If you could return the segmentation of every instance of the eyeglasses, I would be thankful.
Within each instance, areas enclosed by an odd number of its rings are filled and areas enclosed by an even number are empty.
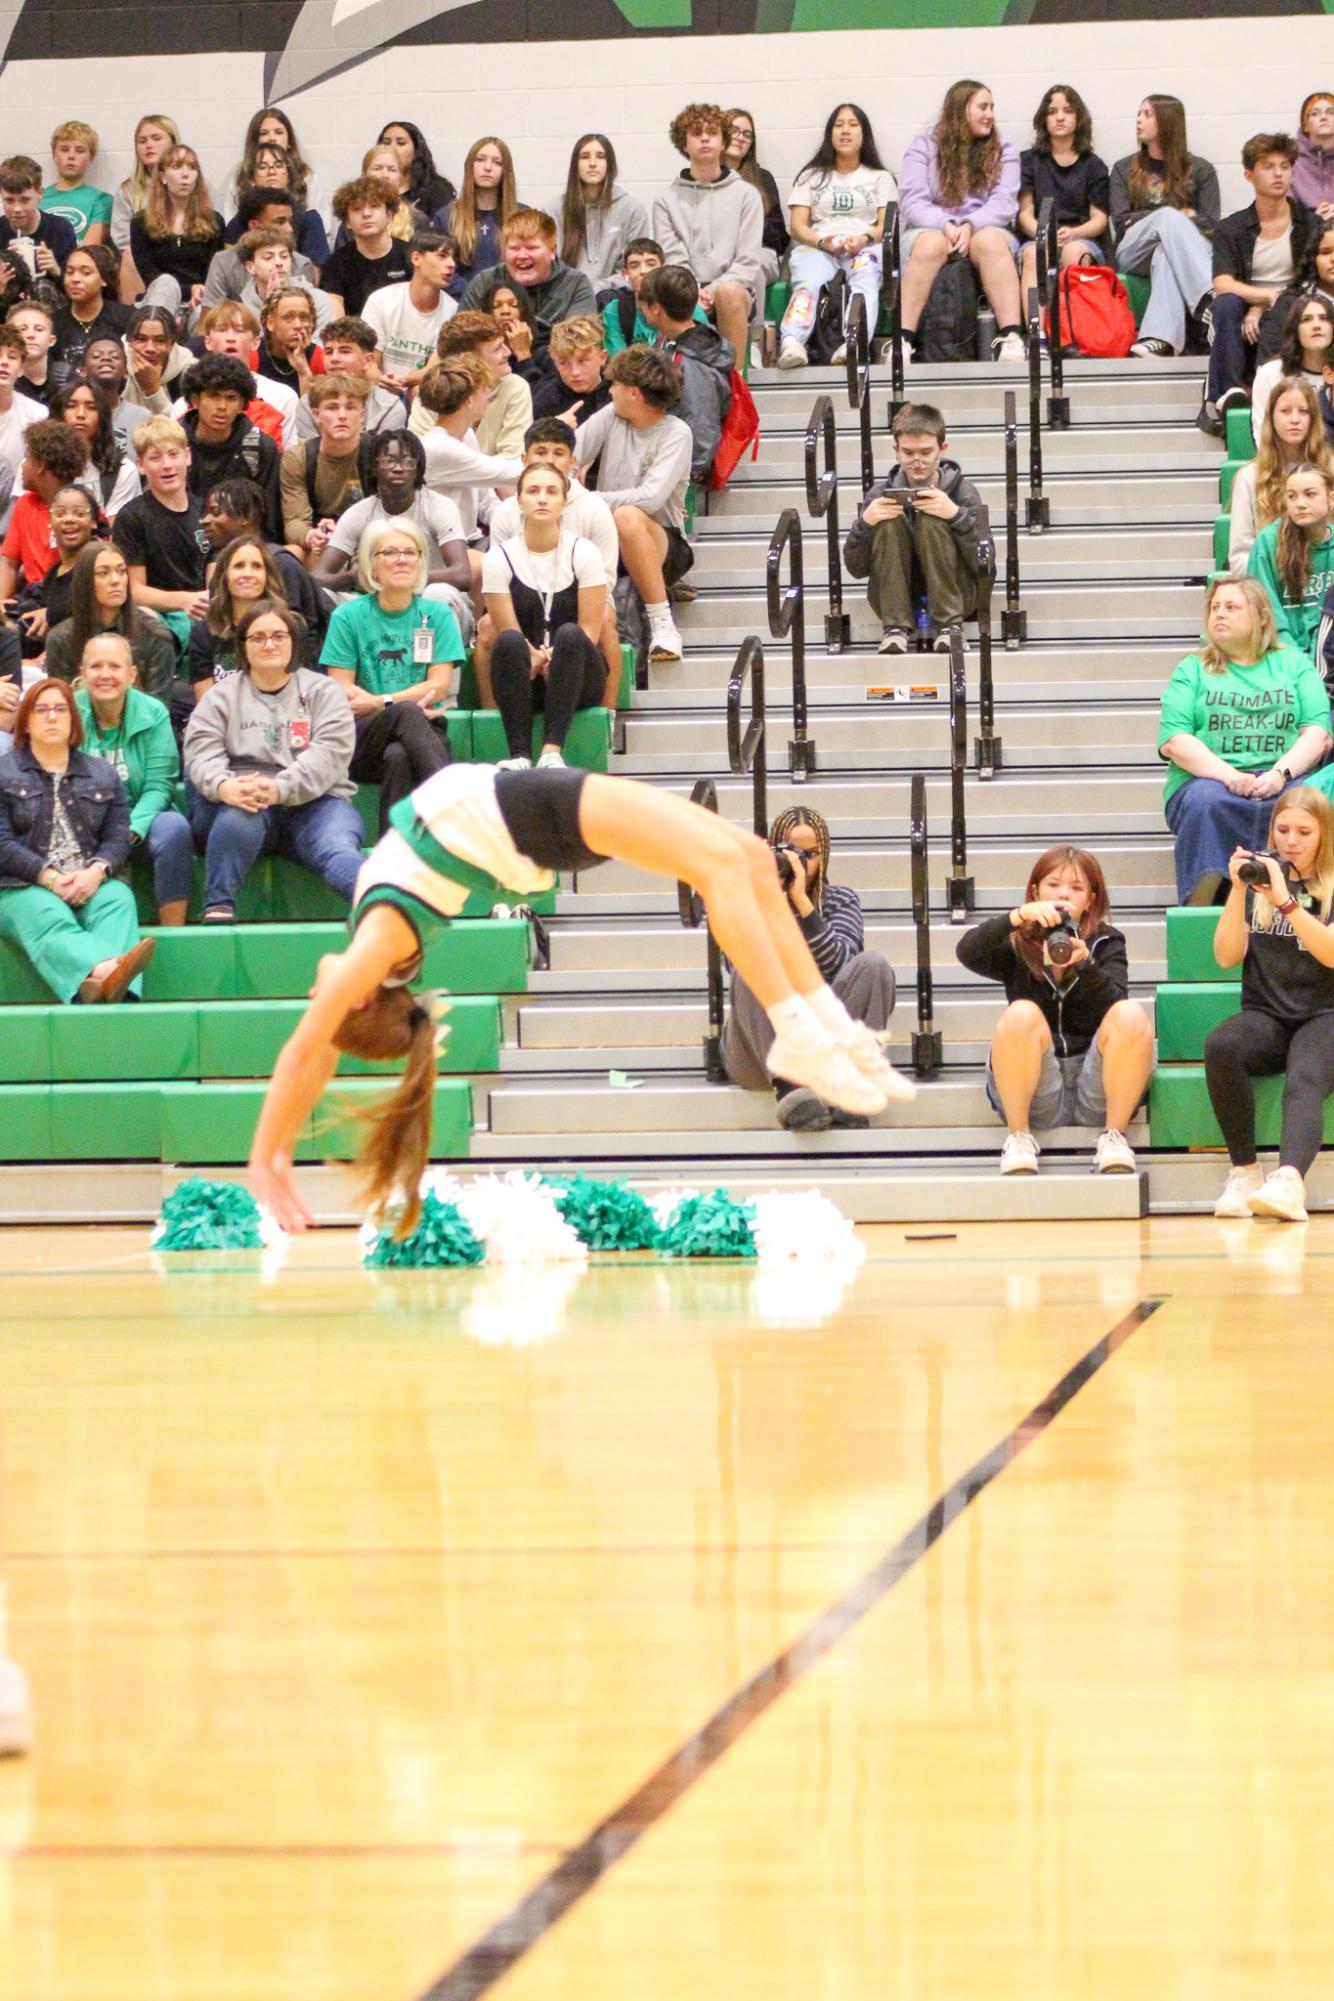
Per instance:
[[[37,718],[51,719],[56,717],[65,718],[69,717],[69,711],[64,702],[52,705],[41,705],[34,708],[31,712],[32,717]]]
[[[258,631],[252,630],[246,634],[246,644],[268,649],[276,648],[290,641],[290,636],[284,628],[277,631]]]
[[[383,548],[377,552],[378,557],[397,563],[416,563],[418,559],[418,553],[415,549],[407,550]]]

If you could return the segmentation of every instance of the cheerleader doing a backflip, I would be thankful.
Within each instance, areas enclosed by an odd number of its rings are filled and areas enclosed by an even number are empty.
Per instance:
[[[852,1019],[822,978],[802,937],[766,843],[712,813],[640,782],[561,768],[510,771],[461,764],[438,772],[392,809],[390,829],[373,849],[358,876],[347,949],[321,959],[308,1007],[280,1054],[259,1120],[249,1162],[253,1192],[286,1230],[300,1232],[313,1222],[293,1177],[293,1145],[337,1067],[341,1051],[369,1060],[405,1059],[405,1074],[394,1093],[370,1113],[357,1167],[371,1212],[403,1198],[399,1235],[410,1233],[419,1217],[418,1185],[428,1159],[438,1026],[429,1007],[409,992],[431,932],[460,912],[472,890],[530,896],[552,887],[556,871],[583,869],[610,858],[688,882],[703,898],[716,942],[769,1013],[776,1035],[767,1060],[772,1073],[851,1113],[870,1115],[914,1094],[914,1086],[890,1065],[875,1034]]]

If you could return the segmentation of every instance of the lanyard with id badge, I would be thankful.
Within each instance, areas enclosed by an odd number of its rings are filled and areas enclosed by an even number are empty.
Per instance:
[[[430,668],[434,661],[434,631],[427,617],[423,614],[413,636],[412,657],[414,666]]]

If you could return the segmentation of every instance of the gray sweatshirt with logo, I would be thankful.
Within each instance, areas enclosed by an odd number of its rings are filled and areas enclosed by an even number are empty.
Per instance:
[[[204,799],[217,800],[219,785],[230,777],[257,772],[275,778],[281,805],[300,806],[326,795],[351,797],[357,789],[347,774],[355,746],[355,726],[352,711],[342,688],[322,674],[300,667],[275,694],[257,690],[248,671],[232,673],[205,694],[190,719],[183,744],[186,775]]]

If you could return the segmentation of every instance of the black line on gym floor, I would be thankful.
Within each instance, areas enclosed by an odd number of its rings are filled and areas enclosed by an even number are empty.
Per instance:
[[[479,2001],[574,1907],[781,1697],[825,1657],[907,1575],[960,1515],[1061,1413],[1146,1320],[1164,1303],[1160,1298],[1141,1301],[1072,1367],[1002,1440],[955,1481],[863,1577],[733,1695],[641,1785],[420,1996],[418,2001]]]

